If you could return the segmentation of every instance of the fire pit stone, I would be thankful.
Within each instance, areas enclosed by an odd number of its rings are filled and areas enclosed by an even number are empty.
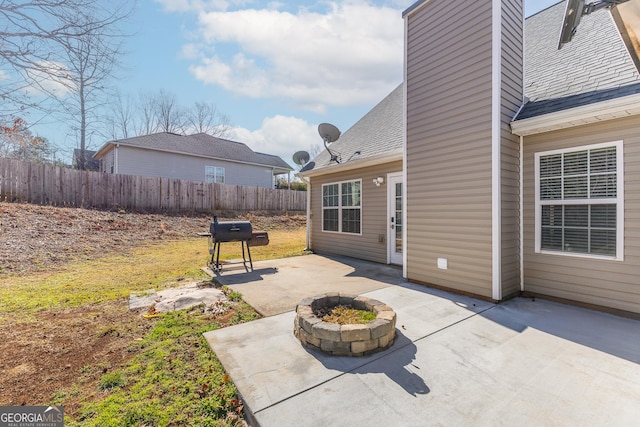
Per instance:
[[[395,335],[396,314],[389,306],[377,300],[365,297],[339,293],[329,293],[303,299],[296,307],[296,316],[294,322],[294,335],[300,340],[302,344],[310,348],[323,351],[333,355],[350,356],[361,356],[388,348],[393,342]],[[366,324],[341,324],[325,322],[314,313],[320,310],[339,305],[351,306],[356,309],[376,312],[376,319]]]

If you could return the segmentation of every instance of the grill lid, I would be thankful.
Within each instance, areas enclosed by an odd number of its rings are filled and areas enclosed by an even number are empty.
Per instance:
[[[248,221],[244,221],[230,222],[232,221],[220,222],[217,221],[217,216],[214,216],[214,221],[211,223],[210,228],[211,237],[214,242],[250,241],[252,238],[252,224]]]

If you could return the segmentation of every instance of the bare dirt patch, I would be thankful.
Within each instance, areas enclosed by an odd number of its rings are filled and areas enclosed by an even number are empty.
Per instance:
[[[118,301],[91,307],[84,307],[62,312],[47,311],[39,314],[37,323],[19,324],[0,328],[0,371],[5,373],[0,384],[0,402],[6,405],[39,405],[48,404],[57,392],[71,389],[76,380],[89,385],[86,389],[78,388],[75,392],[78,396],[95,393],[93,385],[101,375],[119,366],[131,357],[130,344],[145,334],[151,324],[137,312],[129,311],[126,304]],[[66,405],[65,410],[72,414],[78,409],[72,405]]]

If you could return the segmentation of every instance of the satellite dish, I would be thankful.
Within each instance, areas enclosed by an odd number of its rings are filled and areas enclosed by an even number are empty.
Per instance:
[[[318,127],[318,131],[323,140],[326,149],[330,155],[330,161],[335,161],[336,163],[340,163],[338,156],[331,152],[328,145],[335,141],[339,138],[341,133],[338,128],[331,124],[327,123],[321,123]]]
[[[558,49],[561,49],[563,45],[571,40],[576,31],[578,25],[582,18],[585,6],[584,0],[567,0],[560,36],[558,47]]]
[[[318,127],[318,131],[323,140],[324,140],[325,144],[329,144],[335,141],[339,138],[341,133],[338,128],[331,124],[327,123],[321,123]]]
[[[304,151],[297,151],[293,156],[293,161],[298,165],[302,166],[309,162],[310,158],[310,156],[308,152]]]

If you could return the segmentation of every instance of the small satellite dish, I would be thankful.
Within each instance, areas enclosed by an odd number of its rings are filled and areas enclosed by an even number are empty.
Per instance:
[[[293,156],[293,161],[298,165],[302,166],[309,162],[310,158],[309,152],[305,151],[297,151]]]
[[[329,148],[328,145],[335,141],[339,138],[341,133],[337,127],[331,124],[327,123],[321,123],[318,127],[318,131],[323,140],[326,149],[330,155],[330,161],[335,161],[336,163],[340,163],[338,156],[333,153]]]
[[[324,140],[325,144],[329,144],[335,141],[339,138],[341,133],[336,126],[328,123],[321,123],[318,127],[318,131],[323,140]]]
[[[560,50],[564,44],[570,41],[575,33],[583,15],[585,4],[584,0],[567,0],[560,36],[558,47]]]

